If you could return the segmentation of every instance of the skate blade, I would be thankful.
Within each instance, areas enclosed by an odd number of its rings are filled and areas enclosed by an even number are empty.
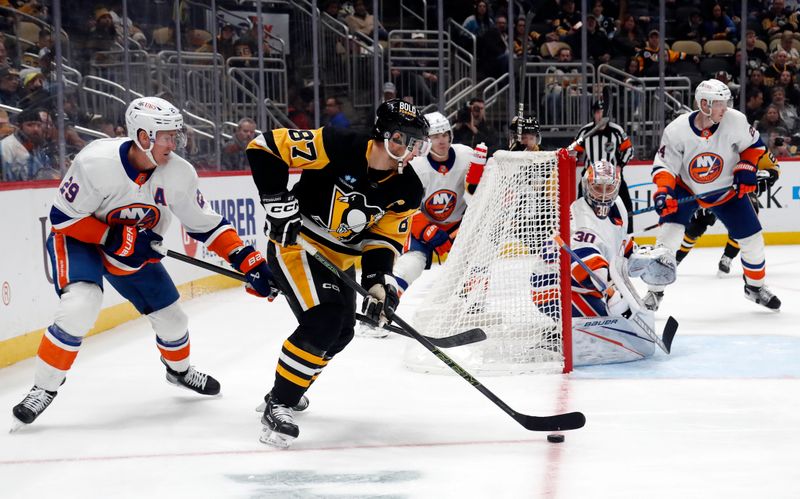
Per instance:
[[[260,442],[273,447],[281,449],[285,449],[289,448],[295,438],[290,436],[275,432],[265,426],[263,426],[259,440]]]
[[[266,402],[261,402],[255,409],[256,412],[263,414],[266,408]]]
[[[718,270],[717,273],[717,277],[720,278],[725,278],[729,276],[730,274],[730,272],[725,272],[721,270]]]
[[[169,379],[166,379],[167,384],[171,386],[179,388],[179,389],[187,391],[199,396],[203,397],[212,398],[222,398],[222,391],[215,394],[204,394],[196,391],[177,382],[170,381]]]
[[[12,421],[11,426],[9,430],[9,433],[14,433],[23,427],[28,425],[23,422],[17,419],[16,417],[12,416]]]

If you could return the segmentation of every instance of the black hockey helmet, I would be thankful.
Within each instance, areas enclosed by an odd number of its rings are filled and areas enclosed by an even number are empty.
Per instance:
[[[533,134],[540,135],[540,127],[537,119],[533,116],[525,116],[521,118],[521,133],[524,134]],[[518,122],[520,119],[517,115],[512,120],[509,126],[509,130],[514,133],[518,133]]]
[[[603,100],[597,100],[592,104],[591,108],[591,112],[593,113],[598,110],[604,111],[603,112],[604,116],[606,114],[607,108]]]
[[[426,155],[430,146],[428,137],[429,125],[422,113],[413,105],[400,99],[392,99],[382,103],[376,111],[376,118],[373,130],[373,138],[384,140],[387,152],[395,159],[400,161],[413,151],[419,155]],[[398,157],[391,153],[388,142],[396,132],[400,133],[407,152],[404,156]]]

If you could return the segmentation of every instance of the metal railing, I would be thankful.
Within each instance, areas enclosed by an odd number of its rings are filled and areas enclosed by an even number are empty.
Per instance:
[[[153,90],[153,79],[152,74],[154,70],[148,52],[141,50],[129,50],[128,75],[130,79],[129,87],[131,91],[149,95]],[[126,74],[123,51],[99,51],[92,55],[89,66],[89,73],[100,78],[125,84]]]

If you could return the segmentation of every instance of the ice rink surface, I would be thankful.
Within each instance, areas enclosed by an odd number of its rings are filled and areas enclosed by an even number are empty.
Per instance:
[[[781,313],[770,312],[744,299],[738,259],[729,278],[715,277],[720,248],[696,249],[679,268],[679,282],[669,288],[658,317],[658,328],[670,314],[681,323],[669,357],[658,351],[652,359],[629,364],[581,368],[570,375],[485,377],[481,381],[517,411],[537,416],[578,409],[587,415],[587,427],[567,433],[564,444],[547,443],[546,434],[528,432],[459,377],[417,374],[402,367],[405,338],[357,339],[331,363],[309,393],[311,408],[296,417],[302,434],[289,451],[273,450],[258,442],[259,416],[254,409],[271,385],[280,344],[296,325],[283,299],[270,305],[236,288],[186,302],[192,341],[192,363],[221,380],[223,397],[206,399],[166,384],[150,326],[143,318],[87,340],[54,404],[34,424],[14,434],[0,432],[0,497],[25,499],[54,497],[277,498],[387,497],[398,498],[799,498],[800,494],[800,275],[798,246],[767,247],[767,283],[783,302]],[[9,425],[12,408],[32,385],[33,359],[0,370],[0,406]],[[422,277],[405,298],[399,314],[408,318],[435,276],[435,270]]]

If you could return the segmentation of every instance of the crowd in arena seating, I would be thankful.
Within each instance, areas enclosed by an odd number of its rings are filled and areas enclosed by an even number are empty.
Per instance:
[[[713,76],[730,86],[736,106],[744,86],[747,114],[777,157],[800,155],[800,88],[796,82],[800,61],[800,3],[793,0],[749,0],[745,27],[739,2],[728,0],[667,0],[666,31],[662,33],[651,1],[641,0],[590,0],[586,22],[587,60],[594,68],[606,64],[637,77],[658,76],[659,47],[662,37],[668,48],[665,57],[667,75],[685,75],[694,83]],[[110,136],[124,136],[124,123],[80,107],[76,93],[57,81],[54,60],[55,50],[52,29],[52,14],[40,0],[0,0],[0,104],[23,111],[0,110],[1,181],[58,178],[57,162],[56,95],[63,95],[67,157],[72,157],[92,138],[75,130],[84,126]],[[62,0],[64,29],[68,32],[72,66],[82,74],[91,74],[89,65],[122,50],[122,44],[152,53],[180,46],[186,52],[210,53],[215,50],[230,67],[256,68],[258,52],[258,23],[235,23],[221,16],[216,30],[206,25],[207,19],[182,4],[180,37],[175,36],[172,2],[144,2],[125,18],[120,0]],[[565,62],[581,60],[582,34],[580,3],[575,0],[522,0],[509,20],[508,0],[480,0],[473,2],[445,1],[445,16],[453,19],[477,39],[478,79],[506,75],[510,56],[518,60]],[[421,55],[431,38],[421,32],[412,34],[400,54],[410,61],[406,69],[385,67],[384,99],[394,96],[414,99],[419,105],[437,102],[438,76]],[[376,19],[371,12],[371,0],[318,0],[321,13],[344,24],[368,48],[375,33],[383,46],[388,46],[388,32],[399,27],[393,18]],[[314,126],[313,91],[306,75],[290,74],[285,113],[299,129]],[[456,125],[457,139],[469,143],[482,138],[500,148],[502,140],[482,123],[480,99],[472,101]],[[198,159],[199,164],[221,169],[243,168],[242,143],[257,127],[254,116],[239,116],[237,128],[223,145],[225,163],[217,166]],[[356,127],[359,123],[348,95],[320,93],[321,124]],[[574,75],[557,69],[545,86],[543,100],[548,109],[558,109]],[[280,49],[279,42],[266,25],[261,50],[267,56]],[[740,60],[746,55],[746,81],[740,81]],[[216,5],[237,8],[240,2],[219,0]],[[343,46],[322,47],[340,54]],[[435,16],[429,16],[429,30],[435,28]],[[509,40],[508,24],[514,28]],[[37,26],[36,18],[46,22]]]

